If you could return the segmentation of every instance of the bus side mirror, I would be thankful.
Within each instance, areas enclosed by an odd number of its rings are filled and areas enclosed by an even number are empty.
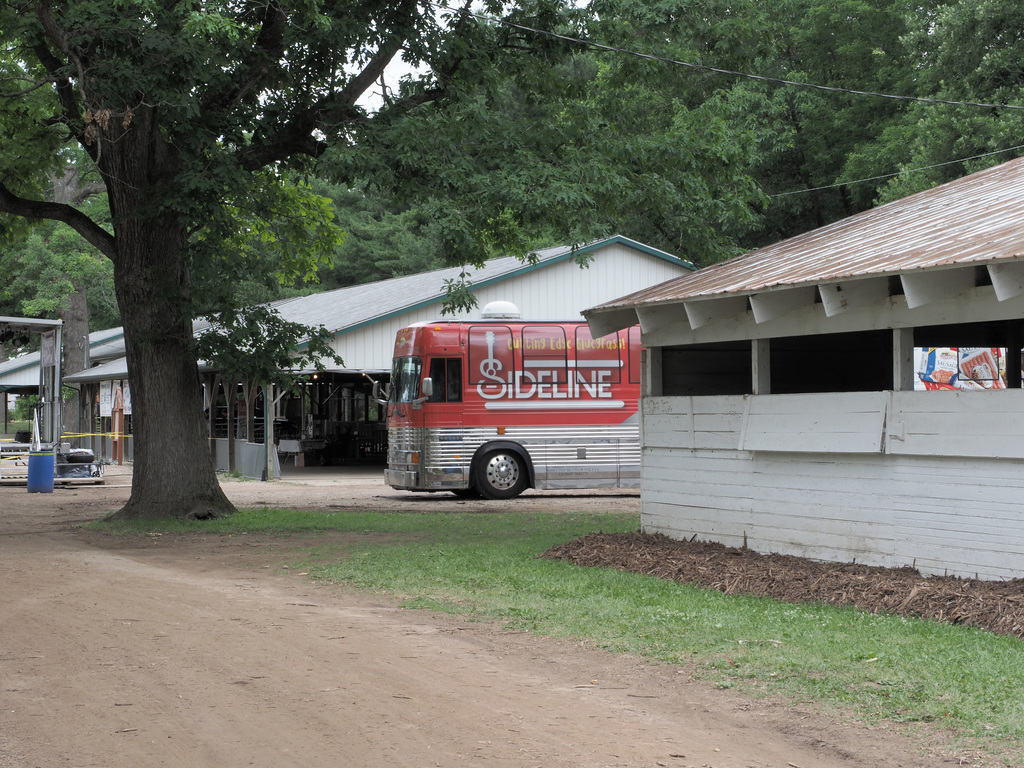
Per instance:
[[[429,399],[433,396],[433,384],[432,379],[428,377],[423,379],[421,385],[421,397],[415,399],[412,404],[414,408],[421,408],[423,402]]]
[[[375,380],[373,383],[372,398],[379,404],[385,406],[388,404],[391,395],[390,388],[388,385],[381,386],[380,382]]]

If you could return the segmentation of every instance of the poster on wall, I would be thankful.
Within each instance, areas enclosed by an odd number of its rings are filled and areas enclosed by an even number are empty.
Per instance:
[[[932,390],[976,390],[1005,388],[1005,350],[1000,348],[942,348],[926,347],[917,349],[917,389]]]
[[[113,395],[113,382],[109,381],[100,381],[99,395],[100,417],[112,417]]]
[[[127,380],[122,382],[123,404],[124,414],[129,417],[132,413],[132,407],[130,385]]]
[[[55,367],[57,359],[57,340],[55,332],[50,331],[41,333],[40,362],[41,367],[46,368],[51,368]]]
[[[961,389],[1005,389],[1005,350],[998,348],[958,348],[959,355],[960,375],[958,379]]]

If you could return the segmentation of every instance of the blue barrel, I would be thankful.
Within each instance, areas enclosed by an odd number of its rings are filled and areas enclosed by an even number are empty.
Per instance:
[[[28,492],[33,493],[52,493],[54,488],[55,464],[53,452],[30,452],[28,463],[28,474],[27,478]]]

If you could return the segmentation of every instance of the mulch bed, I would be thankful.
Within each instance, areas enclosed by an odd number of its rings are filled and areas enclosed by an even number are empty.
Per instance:
[[[762,596],[793,603],[816,602],[854,607],[873,613],[918,617],[979,628],[1024,639],[1024,580],[988,581],[950,577],[923,577],[916,569],[875,567],[846,563],[819,562],[789,555],[763,554],[714,543],[676,540],[661,534],[628,533],[624,534],[593,533],[550,549],[540,557],[571,562],[576,565],[614,568],[721,591],[726,594]]]

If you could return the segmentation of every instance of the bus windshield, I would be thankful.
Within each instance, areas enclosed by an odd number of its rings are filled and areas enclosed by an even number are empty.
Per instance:
[[[411,357],[397,357],[393,360],[393,364],[391,380],[394,403],[406,403],[414,401],[418,395],[422,364],[421,357],[409,356]]]

